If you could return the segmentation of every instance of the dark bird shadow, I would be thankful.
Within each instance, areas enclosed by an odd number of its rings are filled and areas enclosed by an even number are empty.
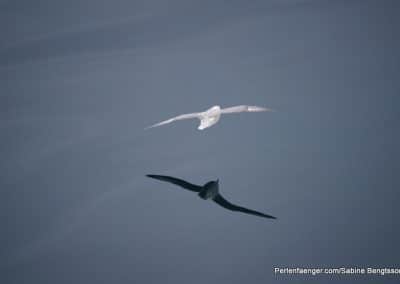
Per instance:
[[[147,177],[174,184],[179,186],[189,191],[196,192],[199,197],[205,200],[211,200],[226,209],[232,211],[236,211],[248,214],[271,219],[276,219],[276,217],[243,207],[234,204],[225,199],[219,192],[219,180],[210,181],[206,183],[202,186],[190,183],[184,180],[177,178],[169,176],[160,175],[156,175],[148,174]]]

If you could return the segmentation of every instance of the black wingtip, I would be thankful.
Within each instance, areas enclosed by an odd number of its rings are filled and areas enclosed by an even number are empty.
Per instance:
[[[158,175],[150,174],[146,174],[146,177],[155,179],[159,179],[161,177]]]
[[[276,220],[277,218],[277,217],[269,215],[263,214],[264,215],[259,215],[257,216],[263,217],[268,219],[272,219]]]

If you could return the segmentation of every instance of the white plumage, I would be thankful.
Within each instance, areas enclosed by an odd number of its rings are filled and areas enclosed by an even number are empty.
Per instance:
[[[238,113],[245,112],[256,112],[273,111],[272,109],[256,106],[252,106],[242,105],[230,107],[222,109],[217,105],[216,105],[203,112],[184,114],[180,115],[158,123],[146,128],[152,128],[171,123],[175,121],[196,118],[200,120],[200,124],[198,127],[199,130],[202,130],[212,126],[218,122],[222,114]]]

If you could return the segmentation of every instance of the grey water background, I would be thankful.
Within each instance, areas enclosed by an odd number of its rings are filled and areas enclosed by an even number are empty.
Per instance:
[[[400,276],[287,276],[274,274],[273,267],[399,267],[399,124],[399,2],[389,0],[287,1],[187,1],[179,0],[121,1],[19,1],[0,1],[0,223],[0,283],[305,283],[398,283]],[[177,176],[198,184],[219,178],[221,191],[226,198],[253,209],[277,216],[278,220],[269,220],[227,211],[184,190],[146,178],[149,173]],[[204,131],[197,131],[197,121],[185,121],[145,131],[144,127],[178,114],[204,110],[215,104],[226,106],[249,104],[271,107],[278,112],[224,116],[218,124]]]

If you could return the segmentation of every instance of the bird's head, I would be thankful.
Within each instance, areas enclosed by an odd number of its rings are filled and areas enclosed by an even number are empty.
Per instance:
[[[210,188],[218,188],[219,186],[219,179],[215,180],[214,180],[207,182],[204,186],[204,187],[209,189]]]
[[[205,111],[209,113],[212,112],[220,111],[221,109],[222,108],[218,105],[215,105],[211,107],[207,110]]]

